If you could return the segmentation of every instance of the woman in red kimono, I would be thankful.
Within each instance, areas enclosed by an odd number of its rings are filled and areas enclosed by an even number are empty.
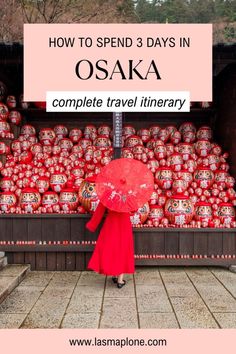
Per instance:
[[[87,267],[103,275],[113,275],[112,279],[114,283],[117,283],[117,288],[121,288],[127,283],[123,279],[123,273],[134,273],[135,269],[134,264],[134,249],[132,227],[129,212],[116,212],[108,209],[108,214],[101,230],[92,256]],[[106,209],[104,205],[100,202],[95,211],[90,221],[86,225],[87,229],[94,232],[101,221]]]

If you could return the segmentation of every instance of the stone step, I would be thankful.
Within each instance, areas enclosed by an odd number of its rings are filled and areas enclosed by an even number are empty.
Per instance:
[[[0,252],[0,272],[7,264],[7,258],[5,256],[5,252]]]
[[[4,257],[2,258],[0,258],[0,271],[3,269],[4,265]]]
[[[29,271],[31,266],[27,265],[17,265],[11,264],[13,265],[6,265],[0,272],[0,304],[15,288],[15,287],[19,285]]]

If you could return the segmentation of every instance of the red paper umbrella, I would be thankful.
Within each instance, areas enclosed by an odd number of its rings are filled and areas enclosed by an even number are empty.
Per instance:
[[[136,210],[148,201],[154,189],[154,180],[153,175],[143,163],[139,161],[127,158],[120,158],[112,161],[107,165],[103,167],[96,180],[96,190],[99,198],[103,205],[112,210],[119,212],[127,212]]]

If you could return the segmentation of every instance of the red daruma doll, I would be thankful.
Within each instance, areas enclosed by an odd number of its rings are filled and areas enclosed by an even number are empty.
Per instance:
[[[74,191],[73,188],[66,188],[68,189],[63,189],[60,193],[59,200],[59,204],[63,211],[72,211],[76,209],[78,205],[79,199],[78,201],[78,196],[77,192]]]
[[[183,179],[175,179],[173,182],[172,188],[174,192],[174,193],[179,194],[181,194],[187,190],[188,186],[188,182]]]
[[[179,128],[179,130],[181,134],[185,134],[187,132],[192,131],[190,132],[196,133],[196,128],[192,122],[186,122],[182,124],[181,125]]]
[[[208,126],[202,126],[197,132],[197,139],[200,140],[211,140],[212,138],[212,129]]]
[[[197,221],[201,221],[206,220],[208,221],[212,219],[213,213],[212,208],[210,203],[206,202],[199,202],[195,204],[195,218]]]
[[[86,210],[90,212],[94,212],[96,209],[99,202],[99,201],[96,190],[95,179],[96,181],[95,177],[88,177],[80,184],[79,193],[79,200],[81,204],[85,209]]]
[[[1,102],[0,103],[0,119],[3,120],[7,120],[9,114],[8,107],[4,104]]]
[[[163,146],[161,145],[157,145],[154,149],[154,153],[157,160],[160,160],[165,158],[167,154],[166,149],[164,145]]]
[[[219,204],[218,215],[220,219],[221,223],[226,224],[230,224],[231,222],[235,221],[235,210],[233,204],[229,203],[221,203]]]
[[[207,140],[198,140],[195,144],[195,149],[197,153],[200,157],[207,157],[210,152],[211,148],[211,143]]]
[[[39,135],[39,139],[41,144],[44,145],[53,145],[53,144],[55,140],[56,136],[55,132],[50,128],[44,128],[40,130]]]
[[[171,188],[172,187],[173,179],[173,172],[171,168],[165,167],[161,167],[163,168],[158,168],[155,175],[155,180],[158,186],[163,189],[166,190]]]
[[[133,226],[137,226],[141,224],[144,224],[148,217],[149,212],[150,210],[149,203],[145,203],[143,206],[138,209],[135,213],[131,213],[130,218],[131,218],[131,222]]]
[[[219,186],[220,186],[224,187],[226,184],[227,179],[229,176],[228,172],[227,172],[223,170],[219,170],[215,171],[215,183]]]
[[[181,226],[184,224],[188,224],[192,220],[194,212],[194,208],[192,203],[190,199],[186,196],[182,195],[175,195],[168,199],[165,205],[165,214],[171,224],[175,224],[177,226]]]
[[[167,162],[169,164],[173,171],[177,172],[180,171],[183,165],[183,159],[182,155],[178,153],[176,153],[172,154],[172,155],[168,157]]]
[[[17,198],[16,195],[12,192],[8,191],[9,192],[4,192],[0,193],[0,210],[5,211],[3,212],[9,211],[13,206],[14,208],[17,202]]]
[[[206,167],[199,167],[194,173],[194,179],[197,183],[198,187],[205,189],[210,188],[214,182],[214,174],[212,170],[210,168]]]
[[[48,191],[44,193],[42,197],[42,206],[47,209],[49,208],[53,208],[57,206],[58,212],[60,208],[59,208],[58,202],[59,204],[59,197],[57,193],[52,191]]]
[[[32,213],[33,211],[37,210],[40,205],[41,201],[41,197],[38,191],[34,189],[30,188],[26,188],[22,190],[19,201],[20,206],[24,211]]]
[[[19,125],[21,122],[22,118],[20,112],[13,110],[15,111],[11,111],[9,114],[9,121],[14,124],[17,125]]]
[[[164,211],[162,206],[158,205],[151,205],[149,214],[148,216],[149,220],[151,220],[153,225],[157,227],[163,218],[164,216]]]
[[[184,161],[185,161],[189,160],[194,152],[194,148],[192,144],[188,143],[180,143],[178,146],[178,151],[182,156]]]

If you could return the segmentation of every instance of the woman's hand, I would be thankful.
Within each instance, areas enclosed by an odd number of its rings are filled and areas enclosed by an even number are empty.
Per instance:
[[[93,228],[92,226],[90,221],[86,223],[86,227],[90,232],[94,232],[95,230],[94,226]]]

